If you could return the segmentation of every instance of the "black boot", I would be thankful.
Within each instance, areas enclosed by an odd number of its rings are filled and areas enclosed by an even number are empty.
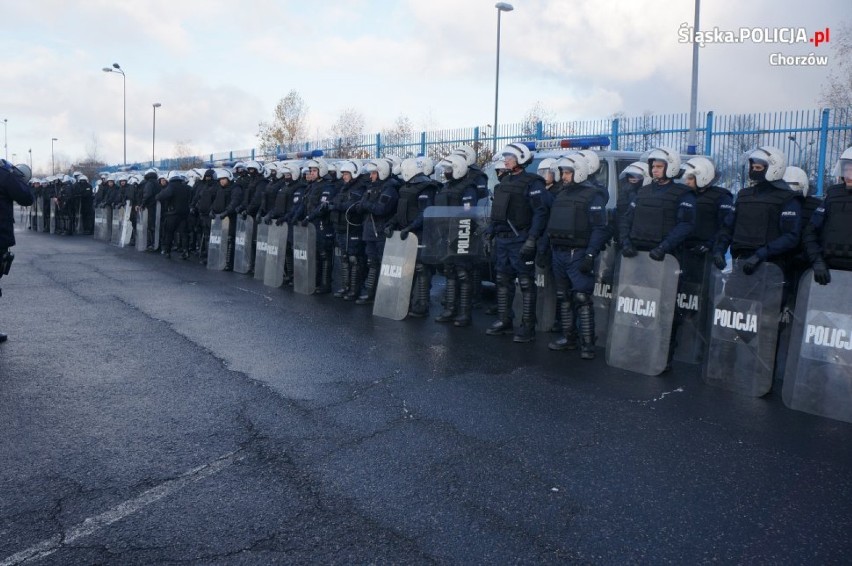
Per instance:
[[[471,304],[471,308],[476,309],[480,308],[482,305],[482,273],[480,267],[474,267],[470,272],[472,276]]]
[[[359,290],[363,284],[364,268],[363,259],[357,256],[349,256],[350,274],[349,288],[343,298],[348,301],[357,299]]]
[[[379,270],[379,262],[377,258],[368,258],[368,270],[363,289],[355,303],[359,305],[363,305],[372,304],[374,299],[377,280],[378,280]]]
[[[341,255],[340,268],[341,266],[341,287],[332,295],[336,298],[344,298],[344,296],[348,294],[350,286],[350,264],[348,259],[345,255]]]
[[[323,252],[320,257],[320,283],[315,292],[315,294],[326,294],[331,292],[331,282],[333,262],[333,257],[330,252]]]
[[[457,315],[454,321],[454,326],[459,327],[466,327],[471,325],[471,315],[473,287],[469,272],[459,272],[459,306]]]
[[[456,314],[457,284],[457,280],[455,277],[455,273],[448,270],[444,270],[447,274],[446,285],[444,296],[444,309],[435,320],[437,322],[452,322],[454,319]]]
[[[522,294],[522,316],[521,325],[516,331],[513,341],[519,343],[526,343],[535,340],[536,308],[537,289],[533,277],[527,276],[522,276],[518,278]]]
[[[513,283],[507,275],[498,273],[496,278],[497,290],[497,310],[498,320],[487,329],[486,334],[494,336],[501,335],[513,332],[513,323],[510,315],[511,295],[509,285]]]
[[[294,269],[294,265],[293,252],[292,247],[288,245],[285,251],[285,272],[283,280],[283,285],[289,286],[293,286]]]
[[[556,340],[549,343],[548,348],[555,351],[570,350],[575,350],[578,346],[578,341],[573,310],[573,302],[565,298],[559,299],[559,312],[560,318],[559,322],[563,336]]]
[[[233,271],[234,258],[235,244],[235,238],[230,236],[227,238],[226,254],[225,267],[224,271]]]
[[[595,358],[595,322],[592,298],[590,294],[581,293],[577,293],[578,311],[578,315],[580,331],[581,347],[580,358],[590,360]]]
[[[427,267],[422,264],[417,264],[415,268],[415,285],[413,303],[408,315],[414,317],[419,318],[426,317],[429,313],[430,297],[431,273]]]

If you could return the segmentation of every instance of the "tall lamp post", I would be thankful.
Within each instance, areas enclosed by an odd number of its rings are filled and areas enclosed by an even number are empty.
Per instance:
[[[499,80],[500,60],[500,47],[501,17],[503,11],[508,12],[514,9],[512,5],[505,2],[498,2],[495,6],[497,10],[498,19],[497,24],[497,37],[496,60],[495,98],[493,140],[493,154],[497,154],[498,120],[497,122],[498,114]]]
[[[32,150],[31,147],[28,151],[29,155],[29,165],[32,172]]]
[[[698,55],[699,43],[693,40],[692,75],[691,90],[690,113],[690,122],[687,145],[687,154],[694,155],[697,153],[697,108],[698,74]],[[699,28],[700,0],[695,0],[694,23],[694,30],[697,34]]]
[[[157,102],[152,104],[153,108],[153,117],[152,140],[152,156],[151,167],[154,167],[155,159],[155,151],[156,129],[156,112],[157,108],[162,107],[161,103]]]
[[[55,175],[55,169],[54,148],[54,142],[59,140],[58,139],[58,138],[53,137],[51,143],[51,152],[52,170],[52,174]]]
[[[8,162],[8,155],[7,134],[7,127],[8,119],[4,117],[3,121],[4,129],[4,147],[5,157],[4,157]]]
[[[127,166],[126,151],[126,77],[125,73],[118,63],[113,63],[112,67],[105,67],[101,70],[108,73],[118,73],[122,75],[123,80],[124,120],[124,165]]]

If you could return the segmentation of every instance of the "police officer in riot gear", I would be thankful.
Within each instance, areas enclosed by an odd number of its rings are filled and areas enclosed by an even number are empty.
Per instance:
[[[826,190],[822,205],[816,208],[805,231],[804,242],[808,256],[811,261],[815,281],[824,286],[831,282],[830,268],[848,271],[852,270],[852,146],[842,154],[838,164],[839,183],[832,185]]]
[[[336,193],[337,185],[330,177],[328,165],[323,159],[314,159],[305,163],[309,170],[307,187],[304,197],[297,206],[293,217],[304,226],[312,222],[316,228],[317,273],[319,280],[315,293],[320,294],[331,293],[331,289],[333,262],[334,231],[330,218],[330,203]]]
[[[574,315],[575,307],[579,321],[581,358],[592,360],[595,356],[595,330],[593,304],[594,270],[595,258],[608,240],[606,204],[608,200],[608,192],[588,182],[588,162],[581,154],[574,154],[554,162],[554,171],[559,173],[561,188],[552,201],[543,244],[545,250],[549,247],[559,306],[559,315],[563,336],[547,346],[552,350],[572,350],[577,348],[578,342],[577,326]],[[546,256],[537,260],[543,268],[547,260]]]
[[[356,301],[356,305],[372,304],[374,298],[385,241],[384,226],[395,212],[397,207],[398,193],[398,183],[391,175],[392,165],[391,161],[386,159],[376,159],[369,162],[366,167],[370,179],[362,198],[358,205],[358,209],[363,215],[362,238],[365,244],[365,252],[367,259],[367,273],[361,292]]]
[[[233,175],[230,171],[223,169],[216,169],[216,179],[219,185],[211,209],[211,216],[222,220],[226,217],[230,219],[227,239],[225,271],[233,271],[234,249],[236,226],[236,211],[242,202],[243,195],[240,186],[233,182]]]
[[[146,252],[155,252],[154,247],[156,223],[156,198],[161,188],[159,182],[159,173],[155,168],[150,168],[144,172],[142,187],[142,196],[140,206],[145,207],[147,211],[148,224],[146,228],[146,235],[147,239]]]
[[[190,210],[191,192],[190,188],[186,181],[185,175],[177,171],[171,171],[168,176],[168,185],[155,197],[163,204],[164,223],[162,253],[167,259],[171,259],[171,252],[175,234],[179,234],[182,241],[186,241],[187,218]],[[188,259],[189,255],[188,250],[184,249],[182,253],[182,259]]]
[[[367,178],[361,174],[361,166],[359,162],[352,160],[338,162],[339,189],[332,199],[330,206],[330,218],[334,228],[336,245],[339,252],[341,267],[341,287],[334,292],[334,297],[349,300],[356,299],[365,275],[366,259],[362,237],[363,223],[362,213],[358,211],[358,205],[364,194]]]
[[[444,274],[446,278],[446,285],[444,299],[444,309],[434,321],[441,322],[451,322],[459,328],[471,325],[471,316],[473,288],[473,271],[476,267],[469,258],[450,258],[444,265]],[[478,198],[476,182],[468,175],[468,166],[463,156],[451,154],[437,164],[446,182],[434,198],[435,206],[463,207],[469,209],[477,205]]]
[[[386,226],[386,237],[390,237],[394,230],[399,230],[401,239],[406,239],[411,232],[421,240],[423,224],[423,211],[435,203],[435,195],[441,187],[439,183],[429,178],[423,170],[423,159],[407,158],[401,164],[401,177],[403,184],[399,190],[399,197],[396,213]],[[412,297],[408,315],[414,317],[425,317],[429,311],[432,270],[420,261],[420,250],[418,250],[418,257],[415,263]]]
[[[725,234],[725,239],[730,241],[733,258],[743,260],[743,272],[747,275],[752,275],[762,261],[771,261],[778,264],[785,273],[785,280],[790,283],[790,258],[800,242],[802,203],[800,194],[792,190],[783,180],[786,164],[786,157],[778,148],[763,146],[752,151],[748,157],[751,185],[740,190],[727,224],[731,226]]]
[[[274,221],[279,226],[291,221],[290,216],[295,207],[294,194],[304,185],[300,179],[300,167],[293,163],[285,163],[278,169],[283,185],[276,195],[270,211],[263,217],[263,222],[270,224]],[[285,272],[283,284],[292,284],[294,268],[293,263],[292,230],[289,230],[285,254]]]
[[[92,186],[87,176],[82,174],[77,178],[76,185],[76,192],[79,196],[80,202],[81,220],[82,226],[79,228],[82,234],[91,235],[94,231],[94,196]]]
[[[634,199],[626,210],[620,226],[620,232],[622,240],[622,256],[627,257],[637,256],[637,250],[648,251],[651,259],[662,261],[667,253],[675,254],[679,252],[680,246],[694,230],[696,195],[686,187],[673,181],[680,171],[680,156],[670,148],[660,147],[651,151],[648,156],[648,164],[652,179],[650,184],[639,188]]]
[[[640,187],[645,186],[651,183],[648,166],[645,162],[638,161],[632,163],[625,168],[619,176],[619,181],[615,208],[610,210],[610,229],[614,243],[620,249],[622,240],[620,232],[620,227],[626,212],[635,198]]]
[[[693,157],[684,164],[682,178],[686,186],[696,194],[695,221],[694,231],[687,237],[685,244],[686,252],[702,257],[711,252],[715,264],[720,269],[725,268],[723,230],[729,229],[730,214],[733,209],[733,197],[728,190],[712,184],[716,176],[714,164],[705,157]]]
[[[514,342],[529,342],[535,338],[535,308],[537,292],[534,279],[535,275],[534,259],[537,251],[537,242],[546,227],[548,194],[540,177],[526,172],[525,168],[532,163],[533,156],[528,147],[517,142],[506,146],[502,153],[508,173],[495,188],[491,214],[491,223],[486,232],[486,247],[494,247],[498,310],[498,319],[486,332],[490,335],[501,335],[514,331],[510,306],[514,293],[514,281],[517,276],[523,297],[522,320],[514,336]]]
[[[190,206],[190,214],[198,217],[200,228],[199,256],[201,264],[206,264],[207,260],[207,247],[209,242],[211,223],[210,213],[217,190],[217,185],[215,179],[215,173],[213,169],[208,169],[203,172],[202,178],[196,184],[195,194]]]
[[[8,274],[14,255],[8,250],[16,244],[14,233],[14,204],[16,203],[22,206],[31,206],[34,201],[34,194],[28,184],[31,177],[30,168],[24,164],[14,165],[0,158],[0,278]],[[0,332],[0,344],[8,339],[6,334]]]

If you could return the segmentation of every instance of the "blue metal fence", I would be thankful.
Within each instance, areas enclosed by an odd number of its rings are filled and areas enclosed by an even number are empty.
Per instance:
[[[841,153],[852,144],[852,108],[745,114],[716,115],[713,111],[698,115],[698,153],[711,156],[717,165],[721,184],[736,192],[746,183],[745,157],[748,151],[759,145],[774,145],[786,153],[789,165],[799,166],[809,174],[813,186],[821,193],[824,186],[833,182],[833,168]],[[435,159],[443,157],[459,144],[471,144],[485,160],[490,157],[494,134],[488,126],[417,132],[364,134],[347,138],[328,137],[279,146],[271,153],[257,149],[235,150],[198,156],[160,160],[155,166],[162,169],[184,168],[202,163],[222,163],[249,159],[274,160],[279,153],[322,149],[329,158],[357,157],[366,158],[394,154],[402,157],[428,155]],[[496,137],[498,146],[514,141],[583,136],[608,136],[611,141],[610,149],[643,152],[661,144],[686,152],[689,116],[685,114],[649,115],[588,121],[500,124]]]

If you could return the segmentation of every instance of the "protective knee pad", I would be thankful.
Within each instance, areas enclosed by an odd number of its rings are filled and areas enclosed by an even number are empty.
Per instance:
[[[497,272],[495,278],[495,285],[509,288],[508,287],[512,284],[512,277],[505,273]]]
[[[526,293],[534,290],[536,286],[532,277],[527,275],[521,275],[518,279],[520,288],[523,293]]]
[[[593,302],[592,295],[588,293],[578,292],[573,293],[573,298],[579,308],[580,307],[585,305],[592,306]]]

